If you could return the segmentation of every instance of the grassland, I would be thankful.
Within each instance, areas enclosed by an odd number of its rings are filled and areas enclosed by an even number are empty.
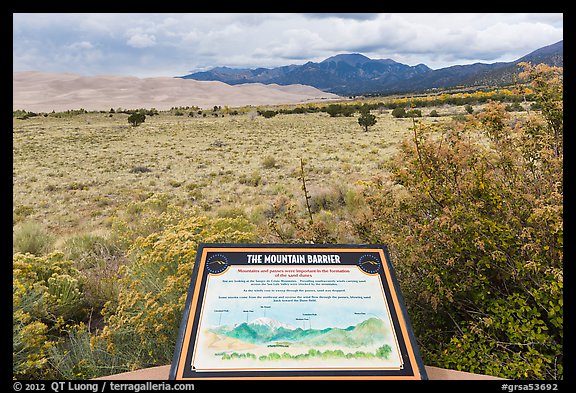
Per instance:
[[[199,117],[177,116],[170,112],[162,112],[156,116],[148,116],[143,124],[134,128],[127,123],[127,114],[88,113],[65,117],[39,116],[24,120],[14,119],[13,140],[13,224],[29,221],[36,222],[61,239],[73,234],[106,231],[110,224],[110,217],[133,201],[142,200],[154,193],[168,194],[172,203],[183,206],[197,206],[210,214],[225,216],[244,214],[257,223],[263,223],[272,205],[280,199],[304,200],[300,179],[300,158],[305,161],[306,178],[310,194],[315,197],[339,187],[353,188],[355,182],[382,172],[384,163],[392,155],[400,141],[408,135],[412,119],[396,119],[387,111],[376,113],[377,122],[367,133],[358,125],[356,117],[331,117],[325,113],[281,114],[269,119],[247,114],[219,117]]]

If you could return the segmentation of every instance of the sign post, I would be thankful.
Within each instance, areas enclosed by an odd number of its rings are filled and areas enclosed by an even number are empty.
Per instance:
[[[428,379],[420,356],[386,246],[362,245],[325,245],[211,244],[203,243],[199,247],[170,373],[170,379],[187,380],[226,379]]]

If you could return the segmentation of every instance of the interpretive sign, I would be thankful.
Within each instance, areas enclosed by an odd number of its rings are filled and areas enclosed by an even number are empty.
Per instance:
[[[358,245],[327,245],[203,244],[199,247],[170,373],[170,379],[196,380],[205,379],[427,379],[386,246]]]

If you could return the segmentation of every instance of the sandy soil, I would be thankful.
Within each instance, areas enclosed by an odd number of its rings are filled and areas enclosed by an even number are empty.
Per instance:
[[[255,84],[230,85],[214,81],[203,81],[166,77],[140,78],[124,76],[85,76],[69,73],[29,72],[13,72],[13,111],[18,109],[37,112],[63,111],[83,108],[87,110],[108,110],[112,108],[136,109],[140,108],[164,110],[181,106],[196,106],[202,108],[211,108],[216,105],[235,107],[250,105],[268,105],[297,103],[335,99],[341,98],[333,94],[323,92],[310,86],[300,85],[291,85],[287,86]]]

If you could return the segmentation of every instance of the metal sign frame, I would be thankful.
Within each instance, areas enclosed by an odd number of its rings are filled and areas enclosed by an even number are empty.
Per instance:
[[[427,376],[386,245],[333,245],[200,243],[198,250],[169,376],[170,380],[252,380],[305,379],[316,380],[355,379],[424,380]]]

